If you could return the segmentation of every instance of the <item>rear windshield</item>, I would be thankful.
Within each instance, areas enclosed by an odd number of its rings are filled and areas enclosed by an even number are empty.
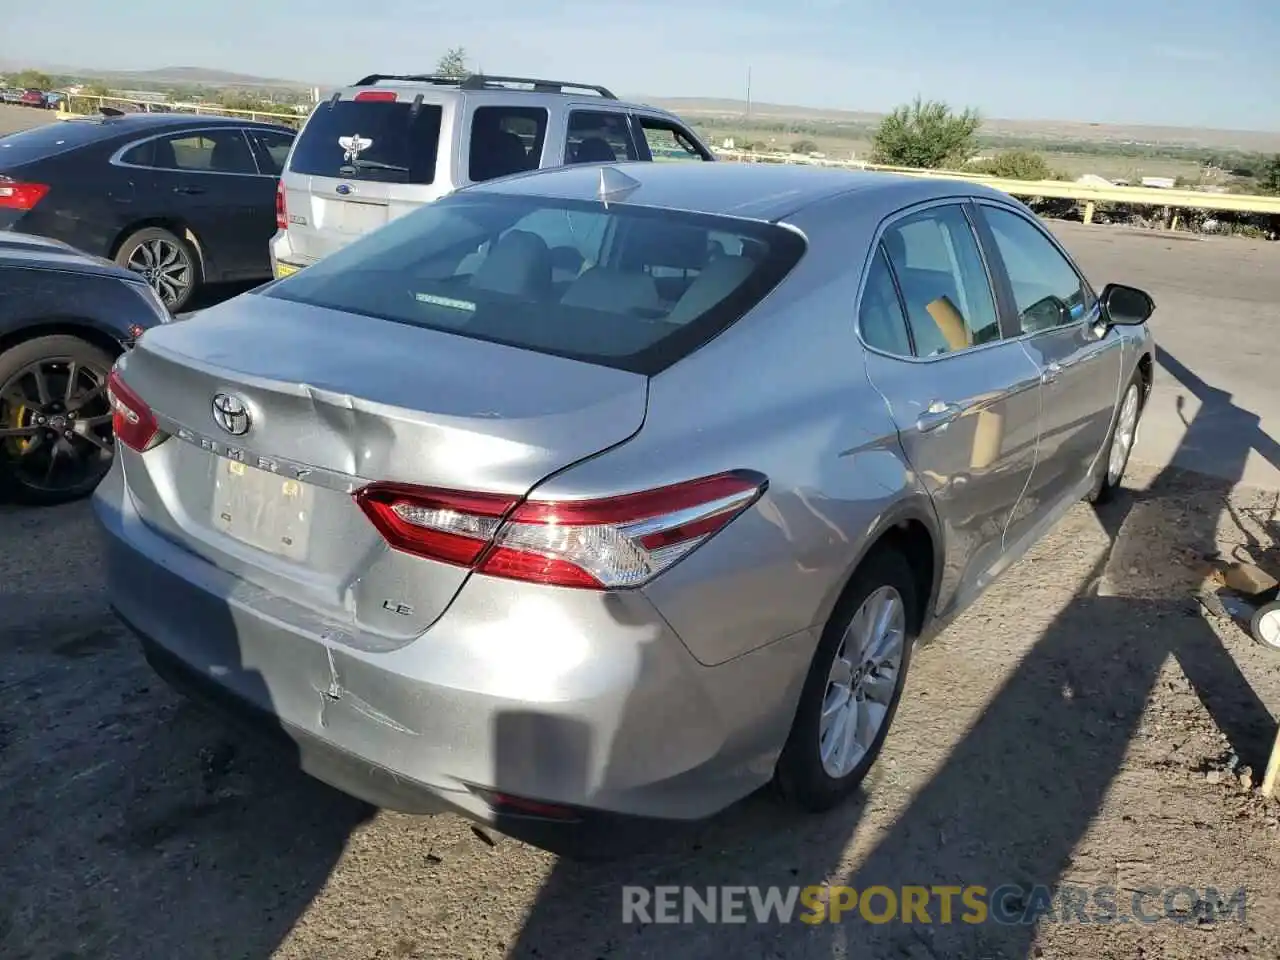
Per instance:
[[[117,131],[101,121],[87,120],[71,120],[47,124],[0,137],[0,170],[58,154],[93,142],[107,139]]]
[[[434,178],[442,112],[439,105],[421,104],[416,108],[409,102],[339,100],[335,103],[322,103],[314,110],[299,137],[288,169],[299,174],[358,180],[411,184],[431,184]]]
[[[398,219],[264,290],[263,295],[433,329],[650,375],[688,355],[750,310],[793,268],[806,247],[800,235],[772,224],[618,204],[466,192],[446,197]]]

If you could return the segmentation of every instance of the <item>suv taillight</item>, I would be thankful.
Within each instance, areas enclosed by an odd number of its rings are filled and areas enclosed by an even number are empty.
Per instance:
[[[156,445],[162,437],[155,417],[148,405],[130,388],[124,383],[117,370],[112,369],[107,380],[107,397],[112,413],[113,432],[118,440],[133,449],[142,452]]]
[[[278,181],[277,186],[275,207],[276,209],[276,224],[279,229],[287,229],[288,224],[287,207],[284,187],[282,181]]]
[[[744,469],[651,490],[592,500],[552,501],[450,491],[376,482],[356,492],[355,500],[390,546],[414,555],[468,568],[490,576],[567,587],[603,590],[637,587],[649,581],[721,530],[756,501],[768,486],[765,476]]]
[[[0,176],[0,209],[28,211],[35,207],[48,192],[49,186],[44,184],[20,182],[8,177]]]

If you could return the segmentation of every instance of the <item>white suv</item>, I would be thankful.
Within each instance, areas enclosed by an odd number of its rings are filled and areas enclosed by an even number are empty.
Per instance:
[[[277,232],[270,244],[274,276],[290,274],[392,219],[466,185],[524,171],[573,163],[663,160],[713,161],[714,155],[680,119],[661,109],[621,101],[604,87],[535,79],[476,75],[466,78],[373,75],[337,92],[314,109],[290,150],[277,191]]]

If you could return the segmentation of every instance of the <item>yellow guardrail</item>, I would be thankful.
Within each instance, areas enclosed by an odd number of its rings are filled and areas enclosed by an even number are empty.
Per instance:
[[[57,118],[63,120],[98,115],[102,107],[120,109],[126,112],[162,112],[204,115],[242,117],[249,119],[272,121],[298,127],[306,118],[307,113],[261,110],[248,110],[228,108],[215,104],[188,102],[163,102],[141,101],[111,96],[83,95],[67,95],[59,104]]]
[[[713,150],[719,158],[730,161],[792,164],[887,171],[917,177],[943,178],[982,183],[1016,197],[1074,200],[1085,204],[1084,222],[1092,222],[1096,204],[1102,203],[1259,214],[1280,216],[1280,197],[1209,192],[1196,190],[1122,186],[1051,180],[1047,181],[1017,180],[964,171],[925,170],[819,158],[801,154],[759,153],[719,148]],[[252,119],[274,120],[298,127],[306,117],[306,113],[231,109],[203,103],[160,103],[140,102],[118,97],[76,95],[65,98],[59,105],[58,119],[93,115],[99,108],[120,105],[135,109],[245,117]]]
[[[886,171],[914,177],[941,178],[981,183],[1017,197],[1073,200],[1086,204],[1084,222],[1091,222],[1096,203],[1105,203],[1262,214],[1280,215],[1280,196],[1272,196],[1220,193],[1182,189],[1122,186],[1051,180],[1019,180],[963,171],[925,170],[819,158],[798,154],[766,154],[717,148],[716,155],[727,160],[743,162],[792,163],[832,167]]]

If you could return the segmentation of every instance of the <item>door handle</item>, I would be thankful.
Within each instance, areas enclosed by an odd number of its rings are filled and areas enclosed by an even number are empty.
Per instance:
[[[1051,383],[1057,380],[1062,371],[1062,365],[1056,362],[1050,362],[1045,368],[1041,378],[1042,383]]]
[[[957,404],[934,400],[917,419],[917,429],[922,433],[937,430],[943,428],[962,413],[962,407]]]
[[[178,186],[173,188],[173,193],[188,195],[198,195],[206,192],[204,188],[195,186]]]

